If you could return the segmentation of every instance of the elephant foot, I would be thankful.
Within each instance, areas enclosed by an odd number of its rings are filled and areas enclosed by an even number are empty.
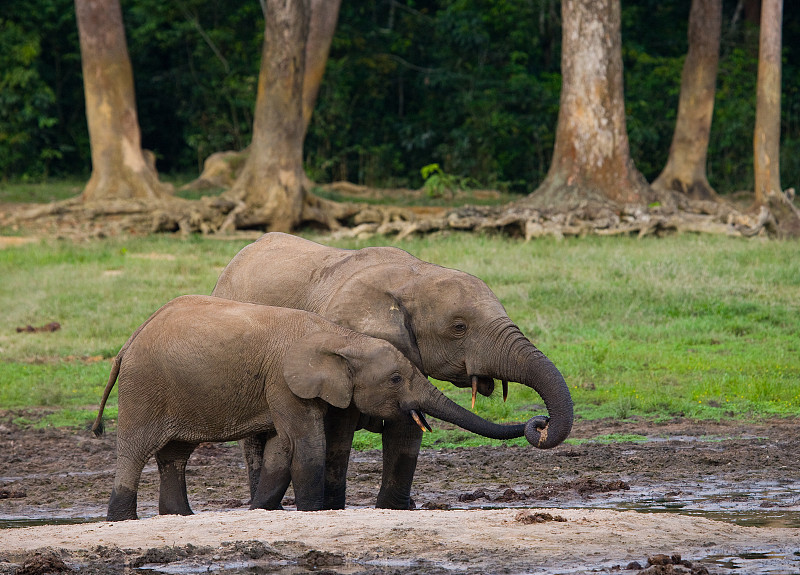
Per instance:
[[[412,510],[416,509],[416,505],[413,499],[408,495],[404,495],[395,493],[392,495],[387,495],[383,493],[379,493],[375,508],[399,510]]]
[[[323,509],[328,510],[340,510],[345,508],[346,500],[346,494],[344,486],[335,485],[330,487],[326,484],[323,506]]]
[[[266,481],[262,479],[256,494],[250,501],[250,509],[275,510],[283,510],[282,501],[288,485],[282,485],[277,488],[266,490],[265,485]]]
[[[137,492],[123,487],[117,488],[113,488],[108,507],[107,516],[107,521],[113,521],[134,520],[138,519],[137,510]]]
[[[183,508],[163,507],[159,506],[159,515],[170,515],[189,516],[194,514],[192,510],[188,508]]]

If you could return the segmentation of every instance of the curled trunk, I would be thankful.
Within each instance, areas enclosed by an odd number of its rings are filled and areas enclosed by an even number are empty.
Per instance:
[[[544,426],[528,423],[525,434],[528,442],[539,448],[548,449],[557,446],[565,440],[571,431],[573,420],[573,405],[567,384],[559,371],[549,359],[537,349],[533,357],[526,362],[524,374],[515,380],[534,389],[543,399],[548,411],[549,419]]]
[[[539,448],[548,449],[557,446],[565,440],[571,431],[574,416],[571,395],[563,376],[548,357],[535,347],[514,324],[504,322],[498,327],[492,340],[499,342],[499,353],[491,354],[498,359],[495,364],[475,367],[473,373],[477,373],[505,381],[517,382],[533,389],[542,397],[548,412],[548,418],[537,417],[528,422],[525,435],[529,443]]]

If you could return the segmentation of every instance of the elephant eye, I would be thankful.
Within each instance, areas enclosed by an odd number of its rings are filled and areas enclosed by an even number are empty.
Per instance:
[[[397,373],[394,373],[390,378],[390,383],[394,385],[398,385],[402,383],[403,379],[401,375]]]
[[[455,335],[460,336],[465,334],[467,330],[467,326],[465,322],[461,321],[458,321],[453,324],[452,329]]]

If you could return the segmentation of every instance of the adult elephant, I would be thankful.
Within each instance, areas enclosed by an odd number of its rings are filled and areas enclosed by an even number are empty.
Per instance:
[[[352,330],[390,341],[426,375],[464,387],[487,396],[493,392],[495,378],[502,381],[504,395],[510,380],[533,388],[543,399],[550,418],[541,417],[526,426],[526,438],[532,445],[545,449],[559,445],[570,433],[573,420],[573,404],[564,378],[550,360],[528,340],[511,320],[499,300],[483,281],[466,273],[425,262],[395,247],[374,247],[352,250],[327,247],[296,236],[269,232],[240,251],[222,272],[211,295],[235,300],[311,311]],[[365,420],[352,406],[343,410],[330,410],[326,419],[327,449],[325,487],[325,509],[344,508],[346,475],[353,435],[358,425],[383,434],[383,472],[377,507],[407,510],[410,506],[410,492],[423,432],[410,420],[379,422]],[[256,491],[266,437],[254,435],[243,443],[252,493]]]

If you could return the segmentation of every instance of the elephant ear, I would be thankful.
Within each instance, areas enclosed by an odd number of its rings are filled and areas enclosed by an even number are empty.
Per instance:
[[[283,364],[283,373],[287,386],[296,396],[306,399],[319,398],[333,406],[344,409],[351,403],[353,391],[353,381],[346,357],[339,352],[344,345],[344,337],[339,334],[327,332],[316,332],[305,337],[292,345],[287,352]]]
[[[324,314],[328,320],[357,332],[388,341],[398,349],[418,368],[424,371],[420,352],[414,332],[411,314],[403,303],[402,298],[388,290],[387,285],[393,285],[392,281],[387,279],[386,285],[378,286],[353,277],[333,297]]]

